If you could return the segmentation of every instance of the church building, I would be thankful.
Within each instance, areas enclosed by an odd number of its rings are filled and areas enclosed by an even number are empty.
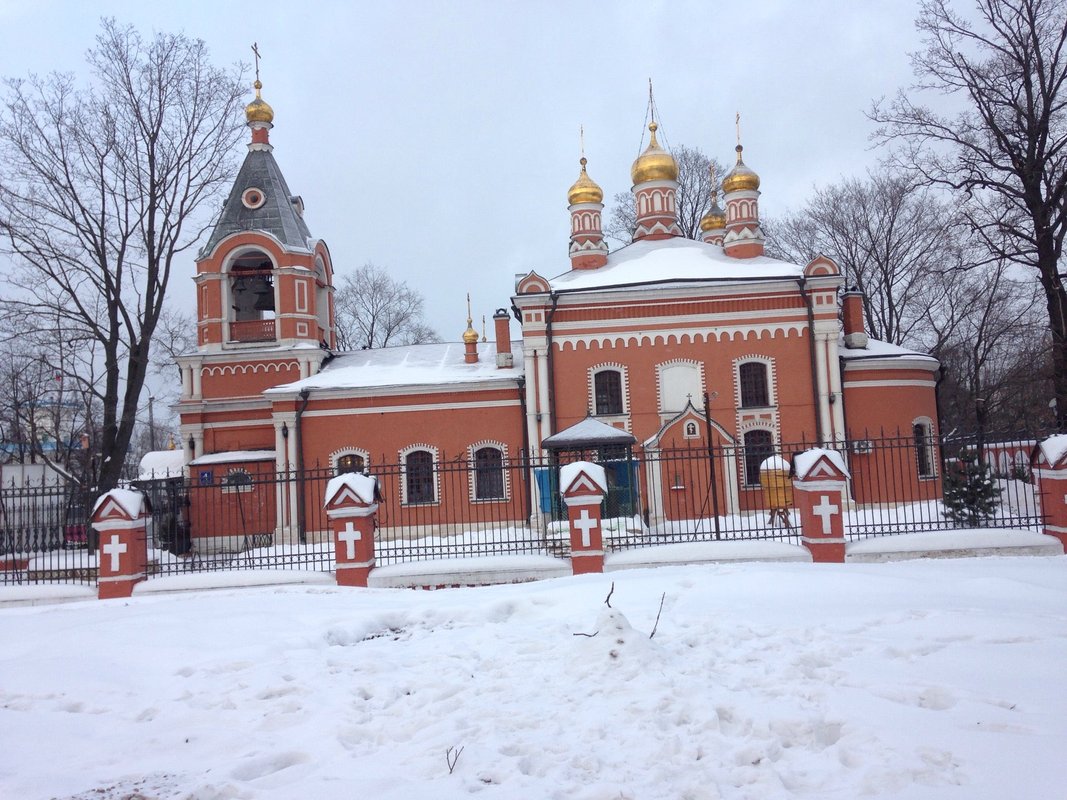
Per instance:
[[[936,482],[936,359],[866,337],[860,295],[846,289],[841,268],[827,256],[802,265],[767,257],[759,217],[760,179],[737,152],[736,163],[721,182],[723,207],[715,200],[701,222],[702,242],[683,238],[676,219],[677,163],[657,140],[657,122],[649,124],[650,142],[630,169],[637,222],[632,243],[610,252],[602,229],[603,192],[589,175],[585,156],[567,197],[571,226],[568,261],[544,265],[517,278],[512,298],[501,297],[489,341],[477,333],[471,313],[460,341],[338,353],[333,306],[333,266],[329,250],[306,226],[303,199],[291,193],[268,141],[274,115],[255,82],[256,97],[245,109],[251,136],[247,154],[212,233],[197,257],[197,348],[177,359],[183,383],[178,409],[191,482],[219,486],[218,503],[246,499],[257,490],[254,475],[324,470],[396,473],[396,480],[382,490],[394,493],[399,515],[390,525],[428,531],[459,514],[488,519],[494,503],[525,509],[518,526],[550,512],[554,487],[549,466],[562,450],[593,448],[633,464],[615,475],[644,498],[632,511],[650,522],[672,515],[662,501],[675,479],[659,466],[665,453],[697,447],[735,454],[720,479],[723,512],[739,513],[759,507],[759,467],[763,459],[799,442],[837,447],[848,456],[856,502],[893,501],[892,488],[861,479],[871,453],[856,444],[866,430],[901,430],[915,441],[914,468],[905,482]],[[323,504],[316,490],[300,483],[275,484],[242,508],[242,523],[281,542],[321,535],[307,510]],[[443,498],[442,470],[454,462],[464,464],[462,497]],[[207,546],[223,534],[199,524],[195,506],[190,513],[192,535]]]

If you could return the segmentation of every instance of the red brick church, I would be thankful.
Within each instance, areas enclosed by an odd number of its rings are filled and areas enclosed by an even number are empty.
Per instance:
[[[245,109],[252,142],[226,203],[197,260],[197,350],[178,358],[183,390],[178,408],[189,476],[194,483],[219,484],[219,502],[255,491],[252,475],[323,468],[374,473],[387,464],[399,472],[393,490],[410,524],[431,529],[451,514],[483,514],[496,503],[525,508],[531,518],[548,510],[552,485],[538,465],[555,450],[621,446],[648,459],[626,476],[645,499],[635,511],[651,521],[671,516],[661,500],[677,479],[656,466],[656,455],[680,448],[712,447],[737,454],[719,480],[723,512],[741,512],[758,503],[759,463],[784,443],[815,442],[841,447],[867,429],[902,430],[917,442],[909,483],[938,481],[933,453],[936,359],[866,337],[863,327],[861,295],[846,291],[840,267],[824,256],[802,266],[767,257],[759,217],[760,178],[743,160],[739,143],[736,164],[720,183],[724,209],[715,200],[701,222],[702,242],[683,238],[676,218],[677,163],[657,142],[655,121],[649,126],[650,142],[631,168],[637,223],[632,243],[610,252],[602,230],[603,194],[582,160],[578,178],[567,194],[571,224],[569,263],[547,264],[521,277],[495,313],[492,339],[477,334],[469,317],[462,341],[337,353],[333,301],[333,266],[329,250],[306,226],[303,199],[291,193],[268,141],[274,115],[256,81],[256,97]],[[323,504],[313,488],[280,484],[256,497],[248,525],[284,542],[307,532],[307,509]],[[441,465],[458,461],[468,466],[461,497],[442,502]],[[847,450],[854,477],[866,468],[863,448]],[[194,523],[192,533],[206,545],[220,534]],[[856,497],[857,501],[892,500],[887,496]]]

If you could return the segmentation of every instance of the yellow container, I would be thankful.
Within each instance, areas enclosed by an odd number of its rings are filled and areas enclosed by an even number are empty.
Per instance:
[[[793,507],[793,491],[792,482],[789,476],[789,470],[778,467],[771,466],[761,469],[760,482],[767,507],[771,509],[787,509]]]

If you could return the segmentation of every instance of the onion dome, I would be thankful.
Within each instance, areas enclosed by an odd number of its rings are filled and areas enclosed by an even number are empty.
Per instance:
[[[726,224],[726,214],[719,205],[717,199],[713,198],[711,207],[707,213],[701,218],[699,225],[701,232],[705,232],[724,229]]]
[[[603,203],[603,192],[600,186],[588,176],[586,169],[587,160],[584,156],[580,159],[581,171],[577,180],[568,191],[568,205],[575,205],[581,203]]]
[[[648,126],[651,133],[650,143],[644,152],[634,161],[631,171],[632,181],[635,186],[649,181],[664,180],[676,181],[678,176],[678,167],[673,157],[665,150],[659,146],[656,137],[657,124],[654,120]]]
[[[262,123],[271,124],[274,117],[274,112],[270,105],[261,98],[260,91],[262,87],[261,82],[257,79],[254,83],[254,87],[256,91],[256,98],[245,107],[246,119],[248,123]]]
[[[472,318],[468,317],[468,324],[466,329],[462,336],[463,342],[466,344],[473,344],[479,342],[479,334],[473,327],[473,322]]]
[[[723,180],[722,187],[724,194],[740,191],[758,189],[760,185],[760,177],[742,161],[742,147],[739,143],[736,147],[737,157],[736,164]]]

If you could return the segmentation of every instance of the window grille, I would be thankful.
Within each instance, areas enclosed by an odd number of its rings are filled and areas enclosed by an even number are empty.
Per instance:
[[[616,370],[605,370],[595,374],[594,382],[595,410],[596,415],[617,415],[623,413],[622,389],[621,373]]]
[[[739,381],[742,407],[765,407],[770,405],[766,364],[755,361],[742,363],[739,368]]]

